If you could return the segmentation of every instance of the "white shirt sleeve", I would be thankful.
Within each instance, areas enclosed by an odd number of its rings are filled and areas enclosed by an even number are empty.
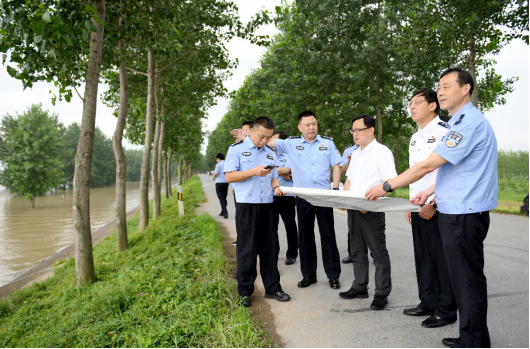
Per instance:
[[[387,148],[381,152],[380,158],[378,162],[378,166],[381,177],[384,181],[397,177],[397,173],[395,167],[394,158],[392,152]]]

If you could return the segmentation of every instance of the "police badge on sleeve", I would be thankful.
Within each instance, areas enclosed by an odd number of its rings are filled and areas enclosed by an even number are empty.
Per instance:
[[[454,148],[460,143],[463,138],[463,135],[458,132],[454,131],[451,131],[447,136],[445,143],[448,148]]]

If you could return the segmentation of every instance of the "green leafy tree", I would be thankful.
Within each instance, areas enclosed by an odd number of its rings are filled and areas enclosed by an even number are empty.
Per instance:
[[[44,194],[54,188],[58,187],[63,177],[60,171],[62,164],[60,160],[60,151],[64,145],[62,140],[63,128],[62,124],[58,122],[58,116],[42,109],[42,105],[33,105],[24,113],[16,118],[6,114],[2,120],[1,153],[0,160],[5,167],[0,173],[0,184],[6,187],[10,192],[23,194],[27,199],[32,200],[32,207],[35,208],[35,197]]]

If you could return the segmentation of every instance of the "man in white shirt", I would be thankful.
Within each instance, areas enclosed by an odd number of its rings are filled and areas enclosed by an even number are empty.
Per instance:
[[[438,223],[438,213],[435,198],[432,194],[419,212],[407,213],[407,219],[412,228],[415,263],[420,303],[417,307],[403,310],[405,315],[414,316],[432,315],[421,323],[423,327],[432,328],[444,326],[455,322],[457,318],[457,308],[448,271]],[[411,136],[409,151],[409,166],[413,166],[418,163],[425,160],[442,141],[447,132],[447,125],[437,116],[440,108],[436,92],[430,89],[422,89],[415,92],[409,104],[412,119],[419,125],[418,130]],[[434,170],[409,186],[411,200],[420,192],[429,188],[435,184],[438,170]]]
[[[390,258],[386,247],[385,224],[385,213],[352,210],[348,217],[352,218],[350,242],[353,262],[354,280],[351,287],[348,291],[339,293],[340,297],[347,299],[360,298],[368,298],[367,284],[369,280],[368,271],[369,273],[368,252],[366,246],[370,249],[376,266],[375,277],[375,283],[376,287],[371,309],[376,310],[383,310],[388,303],[388,296],[392,290]],[[375,185],[380,184],[397,175],[392,152],[385,146],[377,142],[374,137],[375,127],[375,121],[373,117],[366,115],[361,115],[353,118],[352,133],[358,149],[352,153],[350,165],[346,174],[347,178],[345,183],[344,190],[363,192]]]

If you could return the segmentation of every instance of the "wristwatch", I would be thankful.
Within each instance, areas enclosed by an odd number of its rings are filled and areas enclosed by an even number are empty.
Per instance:
[[[437,204],[432,201],[430,201],[429,204],[435,208],[436,210],[437,208]]]
[[[393,191],[390,184],[389,185],[388,181],[385,181],[383,184],[383,190],[385,190],[387,192],[393,192]]]
[[[332,188],[332,190],[339,190],[338,186],[337,188]]]

